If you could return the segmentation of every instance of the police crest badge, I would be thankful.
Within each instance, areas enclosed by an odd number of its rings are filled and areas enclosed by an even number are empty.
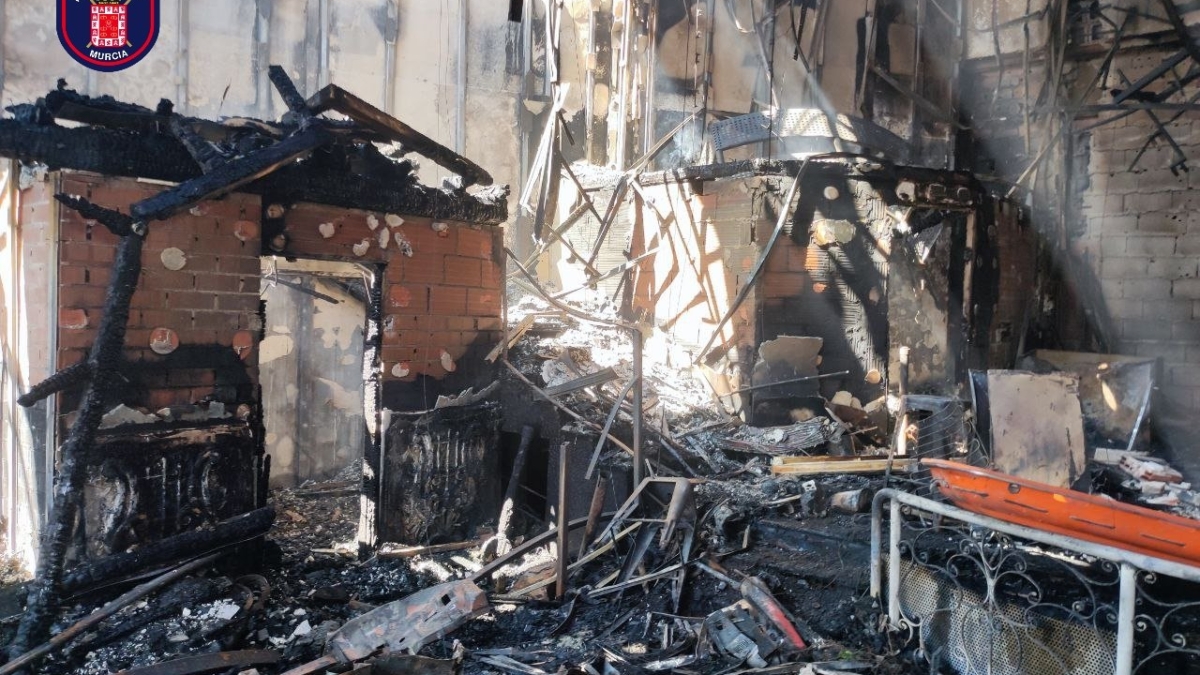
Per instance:
[[[57,4],[57,33],[63,47],[74,60],[93,70],[108,72],[123,70],[141,61],[149,52],[157,40],[160,24],[160,0],[54,0]]]

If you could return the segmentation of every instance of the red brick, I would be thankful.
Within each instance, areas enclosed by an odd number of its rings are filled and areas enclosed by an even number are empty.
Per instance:
[[[486,317],[476,319],[476,329],[482,331],[499,331],[503,329],[502,320],[500,317]]]
[[[59,285],[79,285],[87,283],[89,277],[87,268],[83,266],[63,263],[59,269]]]
[[[86,263],[91,261],[94,247],[91,243],[66,241],[61,244],[60,251],[60,256],[63,261],[72,262]]]
[[[381,358],[385,362],[412,361],[423,354],[424,348],[408,346],[397,346],[385,345],[381,352]]]
[[[797,272],[803,272],[812,269],[809,265],[809,261],[810,255],[807,247],[803,247],[794,245],[789,245],[786,250],[787,252],[787,267],[788,271]]]
[[[257,293],[232,293],[230,294],[222,294],[216,295],[216,309],[224,311],[230,311],[252,313],[258,314],[260,307],[260,299]]]
[[[174,310],[187,309],[191,309],[212,310],[217,308],[217,297],[211,293],[206,293],[194,291],[168,291],[166,299],[166,306]]]
[[[445,261],[446,284],[477,287],[481,285],[481,267],[479,259],[456,256],[446,256]]]
[[[484,288],[495,290],[500,290],[503,286],[503,272],[499,264],[491,260],[483,260],[481,263],[481,281],[480,285]]]
[[[139,288],[150,289],[185,291],[193,290],[195,285],[194,275],[186,269],[178,271],[173,271],[161,268],[151,267],[143,270],[139,280]]]
[[[81,330],[79,331],[60,331],[58,337],[58,342],[60,349],[69,350],[74,349],[89,350],[96,338],[96,334],[94,330]]]
[[[182,344],[199,345],[206,345],[219,344],[220,340],[220,335],[231,335],[233,331],[227,331],[223,332],[198,323],[196,328],[187,329],[179,331],[179,339]]]
[[[410,287],[398,285],[393,285],[388,288],[387,294],[389,307],[400,308],[409,308],[413,303],[413,293]]]
[[[240,319],[241,313],[231,312],[217,312],[195,311],[192,325],[196,328],[208,329],[220,332],[230,336],[241,328]],[[226,336],[225,341],[231,339]]]
[[[253,289],[247,287],[247,279],[239,275],[197,274],[195,278],[195,289],[199,291],[224,292],[245,292]],[[257,287],[257,278],[255,278],[255,290]]]
[[[475,331],[475,319],[468,317],[450,317],[446,319],[446,328],[450,330],[459,331]]]
[[[458,228],[452,225],[439,236],[428,223],[424,224],[417,223],[413,224],[407,223],[401,230],[410,243],[414,251],[414,258],[421,255],[451,255],[457,253],[458,243]]]
[[[187,254],[187,265],[185,269],[193,273],[201,273],[216,272],[218,268],[219,257],[207,252],[188,251]]]
[[[421,315],[416,317],[417,330],[426,333],[447,330],[449,318],[445,316]],[[428,335],[423,343],[428,343],[429,340]]]
[[[57,368],[62,369],[80,363],[86,359],[88,352],[82,349],[71,349],[69,350],[60,350],[57,361]]]
[[[84,286],[64,286],[59,289],[59,300],[60,306],[66,307],[90,309],[103,307],[107,291],[102,287],[91,285]]]
[[[392,314],[386,316],[383,322],[383,328],[385,337],[391,336],[397,336],[409,331],[417,330],[417,316],[408,314]]]
[[[257,276],[260,272],[261,266],[260,258],[255,250],[254,255],[223,255],[218,257],[218,261],[216,266],[212,270],[228,274],[252,274]]]
[[[434,379],[443,379],[448,373],[442,366],[440,360],[431,360],[419,365],[419,372],[428,376]]]
[[[89,318],[87,312],[83,309],[75,309],[61,308],[59,312],[58,325],[62,328],[76,330],[88,328],[89,323]]]
[[[501,301],[500,294],[496,291],[484,289],[473,288],[468,290],[467,313],[473,316],[496,316],[500,314],[501,310]]]
[[[440,284],[447,280],[445,264],[446,255],[422,253],[416,254],[411,258],[401,256],[393,257],[390,267],[395,267],[402,271],[404,280],[411,283]]]
[[[492,233],[491,229],[483,230],[464,226],[457,228],[458,238],[457,253],[462,256],[484,259],[489,259],[492,255]]]
[[[802,273],[780,272],[773,272],[764,275],[762,286],[763,295],[767,298],[775,298],[794,297],[803,293],[806,281],[808,276]]]
[[[429,289],[429,312],[434,315],[451,316],[464,314],[466,310],[468,289],[460,287],[434,286]]]
[[[175,327],[179,328],[192,326],[192,311],[173,311],[162,309],[143,309],[138,312],[138,319],[136,324],[131,316],[130,325],[137,325],[146,328],[152,328],[158,326]]]
[[[256,222],[247,220],[238,220],[231,226],[232,235],[239,240],[256,244],[259,242],[260,229]]]
[[[784,272],[788,271],[788,253],[783,246],[776,246],[771,251],[767,258],[765,272]]]

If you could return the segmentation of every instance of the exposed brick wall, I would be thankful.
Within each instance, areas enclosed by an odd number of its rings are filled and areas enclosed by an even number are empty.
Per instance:
[[[1060,320],[1055,332],[1060,348],[1090,350],[1101,341],[1114,353],[1162,359],[1163,366],[1153,418],[1157,430],[1181,447],[1194,447],[1197,437],[1192,420],[1200,408],[1200,220],[1196,213],[1200,203],[1200,118],[1190,111],[1171,122],[1177,111],[1160,110],[1156,113],[1188,159],[1193,171],[1174,173],[1169,168],[1179,157],[1162,137],[1146,145],[1158,128],[1145,111],[1122,117],[1113,111],[1079,116],[1066,143],[1055,145],[1034,182],[1034,223],[1051,237],[1054,257],[1067,274],[1058,301]],[[1019,59],[1010,60],[998,92],[992,58],[964,64],[964,107],[981,137],[975,147],[976,165],[1012,179],[1019,175],[1045,143],[1036,123],[1029,153],[1023,152],[1022,130],[1024,87]],[[1134,82],[1178,51],[1174,43],[1156,49],[1153,44],[1120,52],[1113,60],[1107,86],[1120,88],[1119,72]],[[1068,63],[1065,79],[1074,95],[1091,81],[1107,49],[1080,50],[1082,60]],[[1125,35],[1127,43],[1137,34],[1162,30],[1161,23],[1135,21]],[[1098,89],[1087,103],[1108,103],[1112,92]],[[1199,90],[1193,82],[1170,101],[1187,100]],[[1155,93],[1173,81],[1169,74],[1146,88]],[[1030,91],[1042,91],[1042,71],[1035,69]],[[1135,3],[1151,14],[1162,14],[1158,3]],[[1058,196],[1065,184],[1068,203],[1060,205]],[[1186,429],[1190,437],[1173,434],[1172,429]],[[1086,312],[1086,322],[1072,318]]]
[[[476,352],[489,350],[502,336],[503,270],[503,229],[413,216],[398,216],[300,203],[288,209],[283,218],[288,239],[287,254],[384,264],[382,361],[385,381],[413,382],[422,376],[440,379],[460,369],[460,361]]]
[[[238,194],[201,204],[166,221],[151,223],[142,257],[143,270],[132,304],[126,339],[126,356],[134,365],[126,403],[157,409],[169,405],[193,403],[209,397],[229,403],[254,402],[258,368],[255,348],[261,328],[259,295],[260,243],[257,226],[261,210],[258,197]],[[83,360],[96,337],[118,238],[100,225],[81,217],[75,210],[60,209],[59,367],[65,367]],[[130,204],[160,191],[161,187],[121,178],[106,178],[85,174],[62,174],[61,191],[82,196],[99,205],[127,212]],[[171,248],[183,251],[183,267],[169,270],[163,254]],[[179,345],[166,356],[152,350],[152,340]]]
[[[56,229],[51,221],[55,211],[52,201],[56,183],[54,175],[50,174],[43,180],[36,180],[26,189],[20,191],[18,197],[20,238],[9,238],[10,245],[18,243],[21,247],[20,255],[21,291],[24,297],[23,316],[9,318],[14,321],[23,321],[30,328],[24,332],[22,351],[27,360],[28,371],[23,374],[29,383],[37,382],[50,375],[50,343],[37,338],[51,325],[51,309],[50,269],[53,264],[51,242]]]
[[[642,189],[654,200],[652,204],[639,197],[631,202],[642,212],[633,229],[632,257],[657,248],[657,253],[639,263],[633,281],[632,307],[686,350],[697,351],[706,344],[747,279],[758,256],[759,246],[754,240],[755,233],[774,226],[758,215],[764,193],[764,178],[754,177],[704,183],[701,195],[689,183],[668,183]],[[755,309],[760,288],[752,289],[711,347],[719,351],[723,345],[736,362],[740,350],[755,348],[756,338]],[[609,240],[621,242],[620,235],[609,235]],[[665,355],[648,353],[646,358],[655,359]]]
[[[1088,133],[1088,161],[1078,167],[1087,171],[1088,183],[1082,197],[1079,222],[1082,236],[1072,243],[1077,255],[1086,258],[1091,272],[1095,275],[1111,321],[1111,334],[1120,353],[1163,358],[1164,368],[1160,392],[1173,406],[1192,411],[1200,410],[1200,284],[1198,264],[1200,249],[1200,217],[1196,216],[1200,201],[1200,176],[1196,172],[1173,174],[1167,167],[1175,161],[1169,147],[1153,147],[1141,157],[1132,172],[1129,168],[1146,139],[1156,131],[1146,115],[1133,115]],[[1195,162],[1200,162],[1200,129],[1189,115],[1168,126],[1173,136]],[[1138,77],[1134,68],[1124,63],[1128,77]]]

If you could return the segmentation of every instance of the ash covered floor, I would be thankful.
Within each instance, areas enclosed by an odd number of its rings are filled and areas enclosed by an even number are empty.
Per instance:
[[[480,565],[479,549],[395,559],[376,557],[361,562],[351,553],[358,519],[358,495],[350,487],[356,466],[336,479],[271,494],[278,517],[259,560],[226,561],[127,608],[43,664],[38,672],[100,674],[147,666],[185,656],[232,650],[278,650],[279,662],[256,667],[259,673],[278,673],[321,656],[326,636],[355,616],[429,586],[469,576]],[[738,579],[745,575],[761,578],[805,632],[820,638],[807,657],[816,661],[842,661],[856,672],[909,673],[874,625],[878,611],[867,597],[868,523],[864,516],[812,511],[805,492],[802,482],[773,479],[762,462],[752,462],[746,471],[733,478],[701,483],[695,493],[700,525],[694,557]],[[421,655],[451,659],[457,643],[466,649],[463,673],[512,672],[522,664],[533,672],[559,672],[589,664],[600,670],[607,662],[621,672],[639,672],[643,667],[709,673],[724,672],[737,665],[737,658],[712,655],[696,640],[704,617],[741,599],[739,589],[702,571],[690,571],[676,611],[669,581],[651,582],[594,600],[574,591],[563,604],[533,597],[493,599],[491,609],[421,650]],[[76,599],[54,628],[56,633],[91,611],[116,590]],[[519,579],[554,558],[540,547],[504,570],[506,578]],[[826,493],[868,486],[872,480],[839,476],[820,481],[818,490]],[[594,583],[616,564],[616,557],[601,557],[583,572]],[[663,665],[692,656],[698,657],[688,667]],[[256,583],[251,577],[257,567],[263,578]],[[269,588],[262,606],[253,604]]]

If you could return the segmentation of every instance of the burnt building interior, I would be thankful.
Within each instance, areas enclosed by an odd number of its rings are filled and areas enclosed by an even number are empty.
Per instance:
[[[52,3],[0,3],[0,293],[0,673],[304,675],[310,673],[800,673],[1200,673],[1200,431],[1200,203],[1189,162],[1200,146],[1200,3],[1186,0],[243,0],[150,0],[163,21],[151,54],[121,73],[88,71],[57,51]]]

